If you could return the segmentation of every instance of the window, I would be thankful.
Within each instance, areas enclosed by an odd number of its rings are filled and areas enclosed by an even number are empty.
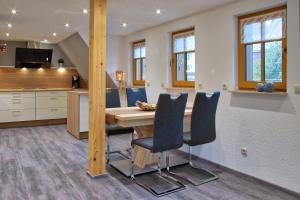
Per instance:
[[[239,37],[238,40],[239,45],[238,49],[239,55],[239,89],[255,89],[257,82],[274,82],[276,90],[286,91],[286,58],[287,54],[286,43],[287,39],[286,30],[286,6],[282,6],[280,7],[267,10],[257,13],[239,17],[238,24],[239,27],[238,32]]]
[[[135,42],[133,44],[133,65],[132,63],[133,69],[133,85],[145,85],[146,73],[146,51],[145,40],[141,41]]]
[[[172,59],[171,63],[172,67],[172,74],[173,86],[176,87],[194,87],[195,75],[195,43],[194,28],[186,30],[173,33],[172,34]]]

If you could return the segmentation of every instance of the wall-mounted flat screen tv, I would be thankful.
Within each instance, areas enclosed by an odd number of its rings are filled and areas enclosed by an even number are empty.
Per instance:
[[[52,53],[52,49],[42,49],[24,48],[16,48],[15,67],[18,68],[26,67],[29,68],[50,68],[51,66]]]

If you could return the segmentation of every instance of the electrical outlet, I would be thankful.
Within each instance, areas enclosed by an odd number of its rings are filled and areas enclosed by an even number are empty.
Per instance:
[[[150,86],[150,82],[147,82],[146,85],[148,88]]]
[[[161,87],[164,88],[165,88],[165,83],[161,83]]]
[[[224,83],[222,84],[222,88],[225,92],[228,88],[228,87],[226,83]]]
[[[300,94],[300,85],[295,85],[295,92],[296,94]]]
[[[241,155],[245,157],[248,155],[247,149],[248,148],[244,147],[242,148],[241,149]]]

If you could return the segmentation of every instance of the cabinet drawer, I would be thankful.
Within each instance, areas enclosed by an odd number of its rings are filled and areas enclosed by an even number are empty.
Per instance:
[[[39,97],[67,97],[67,92],[65,91],[47,91],[45,92],[36,92],[36,96]]]
[[[34,98],[35,96],[35,92],[0,92],[0,99],[1,97],[16,98],[25,98],[29,97],[30,98]]]
[[[35,120],[35,109],[27,109],[25,110],[12,110],[0,111],[0,123],[9,122],[26,121],[30,121]]]
[[[14,110],[14,109],[18,110],[31,109],[35,109],[35,98],[14,98],[4,97],[0,97],[0,110]]]
[[[53,119],[59,119],[66,118],[67,116],[67,109],[65,108],[46,108],[44,109],[37,109],[36,112],[36,120],[40,120]]]
[[[67,104],[67,97],[36,97],[36,108],[66,108]]]

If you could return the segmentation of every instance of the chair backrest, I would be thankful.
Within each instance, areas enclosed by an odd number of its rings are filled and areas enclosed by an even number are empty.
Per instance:
[[[216,139],[216,134],[215,123],[216,113],[220,92],[214,92],[211,96],[207,96],[207,94],[205,93],[197,93],[194,103],[192,112],[191,123],[191,138],[190,145],[193,146],[204,144],[212,142]]]
[[[114,108],[119,107],[121,106],[120,102],[120,98],[118,89],[112,89],[108,88],[110,89],[106,89],[106,108]]]
[[[136,101],[147,102],[147,97],[145,88],[126,88],[127,100],[128,107],[132,107],[136,106]]]
[[[169,94],[160,94],[157,105],[157,109],[155,114],[154,123],[153,149],[152,152],[156,153],[157,152],[162,152],[168,150],[180,148],[183,144],[183,124],[184,116],[187,100],[188,94],[181,94],[177,97],[173,97]]]

